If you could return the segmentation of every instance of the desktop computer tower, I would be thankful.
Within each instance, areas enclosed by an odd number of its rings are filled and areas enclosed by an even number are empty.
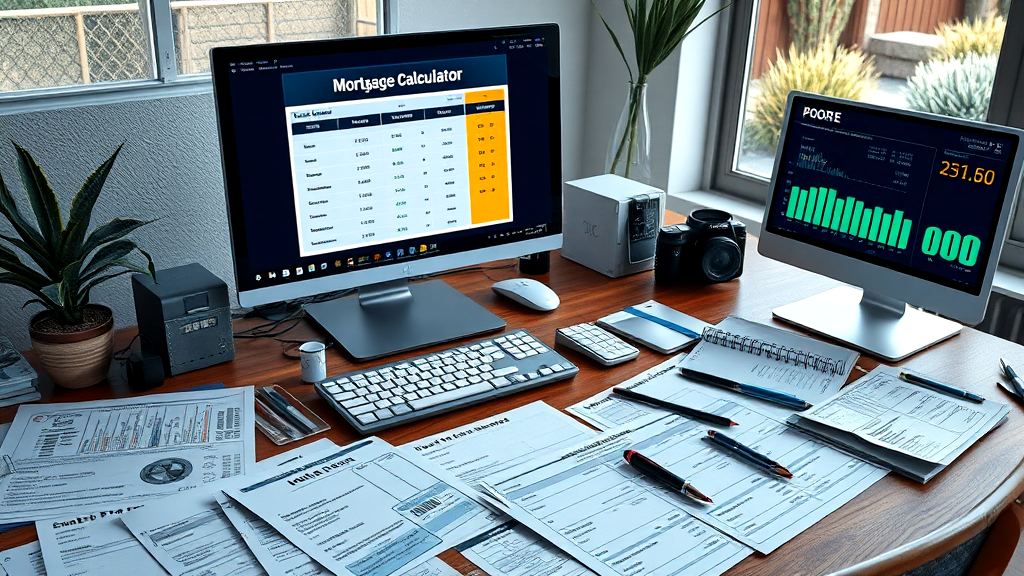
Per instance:
[[[132,283],[138,326],[143,350],[160,355],[167,375],[176,375],[234,359],[233,336],[227,285],[219,278],[197,263],[172,268],[157,271],[156,282],[144,274],[133,274]]]

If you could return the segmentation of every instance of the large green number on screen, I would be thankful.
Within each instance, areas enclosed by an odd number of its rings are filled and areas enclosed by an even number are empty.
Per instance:
[[[959,232],[952,230],[943,232],[940,228],[932,226],[926,229],[923,236],[921,249],[924,254],[930,256],[939,255],[944,259],[951,262],[955,260],[965,266],[974,266],[977,262],[981,244],[980,239],[972,235],[961,236]]]

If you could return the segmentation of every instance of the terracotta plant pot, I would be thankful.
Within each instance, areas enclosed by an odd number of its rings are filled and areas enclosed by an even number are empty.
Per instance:
[[[107,311],[107,320],[100,325],[77,332],[54,333],[37,331],[36,327],[40,321],[50,317],[51,312],[43,311],[32,318],[29,329],[32,347],[48,374],[57,385],[67,388],[83,388],[99,383],[107,377],[113,354],[113,316],[110,308],[97,304],[88,304],[87,308]]]

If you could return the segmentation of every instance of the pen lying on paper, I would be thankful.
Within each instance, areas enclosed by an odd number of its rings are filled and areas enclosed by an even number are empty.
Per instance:
[[[264,403],[262,399],[257,396],[254,403],[257,417],[262,419],[285,436],[292,440],[301,438],[304,434],[276,413],[271,407]]]
[[[921,376],[907,372],[901,371],[897,377],[907,382],[913,383],[940,393],[954,397],[961,398],[977,403],[981,403],[985,400],[982,396]]]
[[[783,392],[753,385],[745,384],[686,368],[680,368],[680,374],[695,381],[726,388],[750,396],[773,402],[803,411],[811,406],[811,404],[799,398]]]
[[[722,416],[692,408],[680,405],[667,401],[645,395],[626,388],[615,387],[611,392],[615,395],[642,403],[662,408],[696,419],[705,421],[712,424],[723,426],[734,426],[738,424],[727,417]]]
[[[623,456],[627,463],[643,475],[662,484],[667,487],[702,503],[712,503],[711,499],[686,481],[635,450],[625,450]]]
[[[708,441],[727,450],[761,470],[766,472],[787,478],[792,478],[793,474],[784,466],[762,454],[761,454],[739,442],[734,440],[719,432],[710,430],[704,440]]]
[[[1018,375],[1015,370],[1011,367],[1001,358],[1000,363],[1001,368],[1006,375],[1010,378],[1012,386],[1020,397],[1024,398],[1024,382]]]

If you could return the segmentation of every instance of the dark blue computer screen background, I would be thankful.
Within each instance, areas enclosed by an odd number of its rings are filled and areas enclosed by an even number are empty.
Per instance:
[[[1007,180],[1019,141],[1007,134],[963,125],[803,97],[795,97],[777,172],[766,230],[798,241],[970,293],[978,295],[992,252],[999,215],[1007,190]],[[804,115],[805,107],[817,111]]]
[[[552,118],[552,97],[557,102],[558,77],[548,50],[557,50],[557,37],[545,47],[513,50],[504,49],[499,39],[310,55],[289,56],[289,44],[276,53],[273,45],[254,48],[253,54],[264,62],[293,67],[284,70],[238,73],[214,70],[229,82],[229,107],[219,103],[225,154],[234,149],[234,155],[225,158],[238,288],[244,290],[267,286],[267,281],[255,282],[255,274],[324,262],[366,253],[368,249],[344,250],[308,258],[300,258],[285,110],[281,75],[297,72],[481,56],[505,55],[509,90],[509,126],[514,222],[430,236],[423,240],[440,245],[437,254],[447,254],[518,240],[522,237],[486,238],[499,232],[546,224],[549,234],[561,232],[560,203],[560,159],[557,105]],[[406,241],[376,245],[372,251],[382,252],[410,244]],[[224,127],[225,111],[230,114],[230,131]],[[535,31],[519,36],[533,38]],[[328,273],[337,273],[332,264]]]

